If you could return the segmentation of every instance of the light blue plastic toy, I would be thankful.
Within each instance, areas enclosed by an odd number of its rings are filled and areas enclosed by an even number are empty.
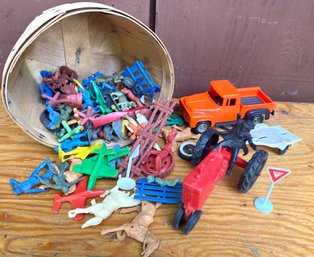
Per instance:
[[[139,154],[140,145],[138,145],[131,155],[129,157],[127,169],[125,177],[119,177],[118,182],[117,180],[117,185],[120,189],[125,190],[131,190],[135,188],[136,183],[134,179],[130,178],[130,173],[132,162],[132,160],[138,156]]]

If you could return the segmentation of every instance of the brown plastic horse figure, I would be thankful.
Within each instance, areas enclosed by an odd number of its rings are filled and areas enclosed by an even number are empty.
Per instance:
[[[126,223],[116,228],[102,230],[100,235],[105,235],[109,233],[116,232],[116,236],[120,241],[124,240],[127,236],[133,238],[138,241],[143,243],[143,250],[141,254],[145,257],[147,257],[155,251],[159,246],[160,241],[156,237],[155,235],[148,230],[148,226],[154,221],[154,217],[156,210],[161,204],[161,203],[154,204],[147,201],[142,201],[141,206],[141,212],[139,206],[134,208],[122,209],[119,213],[125,213],[137,210],[139,213],[132,222]]]

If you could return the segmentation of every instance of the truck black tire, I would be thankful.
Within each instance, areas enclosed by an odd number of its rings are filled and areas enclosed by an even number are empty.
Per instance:
[[[261,172],[265,165],[268,157],[268,153],[266,151],[258,149],[254,154],[248,163],[246,168],[242,174],[239,181],[238,186],[239,189],[244,193],[248,192],[252,186],[253,186]]]
[[[192,214],[184,225],[183,227],[183,231],[185,235],[189,234],[195,226],[199,220],[202,214],[202,212],[203,211],[199,210],[197,211],[196,211]]]
[[[182,205],[178,208],[177,212],[176,212],[174,217],[172,223],[173,228],[177,229],[181,227],[183,225],[184,221],[184,209]]]
[[[178,153],[179,157],[180,157],[185,160],[190,161],[192,158],[193,154],[196,144],[196,143],[189,141],[185,141],[187,142],[182,143],[178,149]]]
[[[262,114],[257,114],[253,115],[250,119],[253,123],[255,125],[263,122],[264,118]]]
[[[204,121],[200,122],[198,122],[195,128],[196,129],[194,129],[197,134],[201,134],[205,132],[206,130],[210,128],[210,122]]]

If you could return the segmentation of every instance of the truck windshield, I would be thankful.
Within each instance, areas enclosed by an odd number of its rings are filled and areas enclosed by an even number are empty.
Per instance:
[[[209,92],[208,90],[209,97],[210,96],[215,103],[220,106],[222,106],[223,100],[223,98],[218,95],[216,91],[211,88]]]

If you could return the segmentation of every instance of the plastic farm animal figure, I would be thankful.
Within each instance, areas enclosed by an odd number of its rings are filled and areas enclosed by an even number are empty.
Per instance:
[[[133,238],[138,241],[143,243],[143,251],[141,254],[142,256],[147,257],[155,251],[159,246],[160,241],[155,235],[148,230],[148,226],[154,221],[154,216],[158,207],[161,205],[160,203],[154,204],[147,201],[142,201],[141,206],[141,212],[139,208],[134,209],[134,208],[123,210],[119,213],[125,213],[136,210],[140,213],[131,221],[133,222],[126,223],[119,227],[115,228],[102,230],[101,233],[103,235],[114,232],[117,232],[117,238],[122,241],[128,236],[129,237]]]
[[[77,214],[82,213],[91,213],[95,215],[95,217],[90,219],[84,223],[81,227],[84,228],[91,226],[95,226],[100,224],[103,220],[107,218],[115,211],[120,208],[132,207],[140,204],[140,201],[134,199],[134,194],[130,195],[130,193],[124,192],[119,190],[118,186],[114,186],[111,190],[107,190],[104,195],[99,195],[106,198],[100,203],[96,203],[96,201],[92,199],[92,206],[85,208],[79,208],[72,210],[68,212],[68,218],[74,218]]]

